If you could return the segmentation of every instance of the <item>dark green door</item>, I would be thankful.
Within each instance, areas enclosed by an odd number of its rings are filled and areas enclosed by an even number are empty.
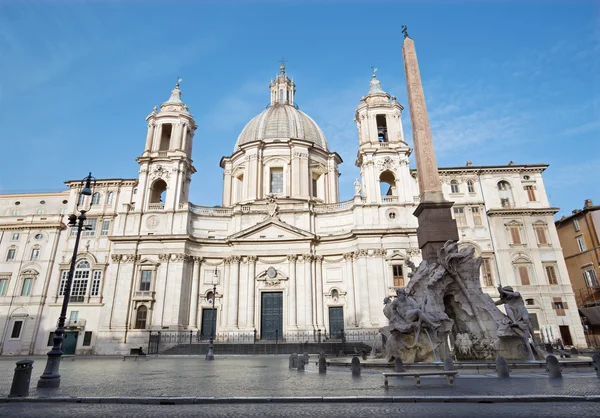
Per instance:
[[[215,332],[216,334],[216,323],[217,311],[212,309],[203,309],[202,312],[201,337],[202,341],[203,340],[209,339],[212,333]]]
[[[330,338],[337,339],[342,339],[342,331],[344,330],[344,326],[343,307],[329,307],[329,320]]]
[[[261,339],[266,340],[270,340],[281,339],[282,335],[283,313],[283,296],[282,292],[263,292],[261,298]]]
[[[64,339],[62,343],[62,348],[63,354],[75,354],[77,344],[78,332],[65,332],[64,337]]]

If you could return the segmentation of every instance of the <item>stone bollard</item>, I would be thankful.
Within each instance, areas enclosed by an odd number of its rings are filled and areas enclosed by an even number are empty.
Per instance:
[[[291,364],[291,368],[297,368],[298,366],[298,355],[297,353],[293,353],[291,356],[291,360],[292,360]]]
[[[451,358],[449,357],[447,357],[444,361],[444,371],[453,371],[455,370],[453,362]]]
[[[309,360],[310,358],[308,352],[304,352],[303,356],[304,364],[309,364]]]
[[[404,372],[406,371],[404,367],[402,359],[398,357],[396,357],[395,360],[395,372]]]
[[[577,348],[576,347],[572,347],[570,350],[571,355],[578,355],[580,354]]]
[[[298,357],[297,364],[297,370],[299,371],[303,371],[305,370],[305,366],[304,359],[303,357]]]
[[[15,397],[28,396],[29,394],[30,381],[31,377],[33,360],[29,360],[21,360],[16,362],[16,366],[12,384],[10,392],[9,397]]]
[[[496,364],[497,374],[498,378],[508,378],[510,377],[510,373],[508,365],[504,357],[500,356],[496,356]]]
[[[557,358],[554,355],[550,355],[546,357],[546,361],[549,373],[549,377],[552,379],[557,378],[562,378],[562,375],[560,363],[559,363]]]
[[[321,351],[319,356],[318,367],[319,369],[319,373],[326,373],[327,368],[326,361],[326,357],[324,351]]]
[[[289,369],[295,368],[293,367],[294,363],[293,354],[290,354],[289,357]]]
[[[592,358],[595,368],[597,376],[600,377],[600,354],[594,354],[592,357]]]
[[[358,357],[354,356],[352,359],[351,364],[351,369],[353,378],[354,377],[359,377],[361,374],[361,368],[360,361]]]

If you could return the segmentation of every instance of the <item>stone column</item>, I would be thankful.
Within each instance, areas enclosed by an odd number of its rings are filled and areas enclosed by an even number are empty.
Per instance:
[[[223,191],[223,206],[230,206],[232,201],[232,175],[231,168],[226,167],[223,176],[224,180]]]
[[[359,327],[371,327],[370,312],[370,292],[368,279],[367,258],[368,254],[366,249],[362,249],[355,252],[355,257],[357,260],[356,273],[358,280],[358,292],[360,295],[360,303],[362,315],[359,320]]]
[[[189,315],[189,327],[197,328],[198,308],[199,287],[202,258],[200,257],[194,257],[193,259],[192,282],[190,304]]]
[[[316,262],[316,307],[317,307],[316,311],[317,319],[316,321],[318,329],[324,330],[324,317],[323,294],[322,269],[323,256],[318,254],[315,258]]]
[[[256,266],[257,256],[248,256],[248,273],[247,296],[248,300],[247,313],[247,326],[250,330],[255,328],[255,316],[254,318],[255,312],[255,291],[256,293],[255,284]]]
[[[456,222],[452,218],[450,210],[452,203],[445,200],[443,195],[435,156],[430,128],[414,42],[408,35],[405,27],[405,39],[402,47],[412,128],[420,196],[420,203],[414,213],[420,223],[417,232],[419,245],[426,260],[433,261],[437,260],[437,252],[447,240],[459,240]]]
[[[230,304],[228,308],[228,321],[227,323],[229,328],[234,329],[238,327],[238,323],[239,283],[239,270],[240,256],[231,256],[229,288],[228,289],[229,295],[228,299]]]
[[[307,328],[312,328],[313,322],[313,317],[314,291],[312,283],[312,260],[313,256],[310,254],[303,255],[305,276],[305,320]]]
[[[182,144],[181,133],[183,129],[182,121],[180,119],[178,122],[174,124],[174,128],[171,135],[170,148],[170,149],[177,150],[182,149]]]
[[[220,322],[223,327],[227,327],[228,321],[228,306],[230,303],[229,299],[230,295],[229,293],[230,275],[230,270],[231,257],[227,257],[223,259],[223,266],[222,299],[221,297],[222,303],[221,309]]]
[[[145,151],[147,152],[151,151],[153,138],[156,125],[154,121],[152,121],[148,123],[148,128],[146,141],[145,146]]]
[[[343,255],[346,261],[346,278],[347,286],[352,290],[348,292],[347,302],[348,300],[348,315],[350,319],[349,324],[356,327],[358,321],[358,317],[360,317],[360,308],[358,290],[355,278],[353,266],[353,253],[347,253]]]
[[[288,255],[289,281],[289,305],[288,326],[288,330],[295,330],[297,327],[297,308],[296,285],[296,267],[297,255]]]

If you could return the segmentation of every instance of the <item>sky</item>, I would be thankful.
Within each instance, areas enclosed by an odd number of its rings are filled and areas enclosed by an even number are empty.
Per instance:
[[[592,0],[491,0],[249,1],[58,1],[0,0],[0,193],[63,190],[65,180],[83,178],[90,170],[96,178],[135,178],[145,141],[148,115],[153,107],[167,100],[178,77],[182,77],[182,97],[197,122],[192,158],[198,172],[192,177],[190,202],[205,206],[221,205],[222,193],[221,157],[231,155],[238,135],[249,120],[263,110],[269,101],[269,82],[277,73],[281,56],[286,58],[287,73],[296,80],[296,100],[301,110],[313,118],[325,133],[330,149],[341,154],[340,200],[351,199],[358,170],[354,165],[358,144],[354,113],[361,97],[367,93],[373,65],[383,88],[405,106],[403,124],[407,142],[413,146],[401,49],[402,43],[401,24],[405,24],[416,45],[438,166],[487,165],[546,163],[545,182],[551,204],[562,209],[557,216],[568,215],[588,198],[600,205],[600,1]]]

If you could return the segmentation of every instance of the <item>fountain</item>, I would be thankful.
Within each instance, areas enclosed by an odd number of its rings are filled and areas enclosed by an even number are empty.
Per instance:
[[[456,242],[448,240],[438,252],[436,262],[423,261],[411,275],[411,280],[406,288],[398,289],[396,298],[384,300],[384,313],[390,324],[379,330],[383,341],[383,351],[388,361],[399,357],[405,362],[438,362],[453,355],[459,360],[480,360],[493,359],[498,355],[511,359],[525,359],[534,360],[534,352],[543,359],[545,353],[539,348],[533,333],[533,327],[520,294],[508,286],[499,286],[500,300],[496,302],[482,291],[479,278],[481,257],[474,257],[474,247],[459,248]],[[498,304],[505,304],[507,315],[498,309]]]

